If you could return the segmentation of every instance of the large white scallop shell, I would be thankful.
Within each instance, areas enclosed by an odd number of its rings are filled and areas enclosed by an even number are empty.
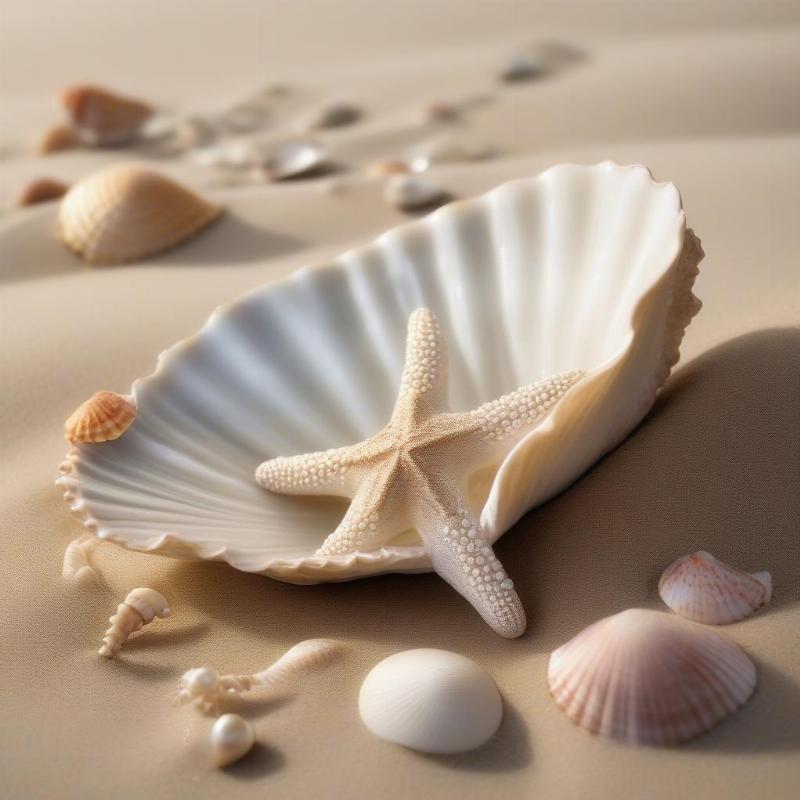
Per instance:
[[[665,604],[676,613],[698,622],[710,624],[726,624],[741,620],[749,616],[771,599],[772,591],[771,575],[767,572],[749,574],[717,560],[704,550],[677,559],[663,572],[658,586],[660,595]]]
[[[416,307],[431,307],[442,325],[450,352],[450,399],[455,410],[471,409],[519,386],[563,372],[586,369],[586,378],[498,465],[489,465],[470,489],[488,539],[495,542],[524,512],[565,488],[640,423],[676,360],[684,329],[700,304],[690,291],[703,251],[687,226],[676,186],[656,183],[646,168],[605,163],[590,167],[565,165],[504,185],[476,199],[453,203],[422,219],[404,225],[322,267],[302,270],[216,311],[199,334],[163,353],[153,376],[136,381],[132,389],[139,415],[117,441],[74,447],[59,479],[70,505],[99,536],[137,550],[226,561],[237,568],[297,583],[344,580],[382,572],[431,570],[430,562],[413,530],[379,550],[322,558],[314,553],[339,523],[346,508],[341,501],[288,497],[263,491],[252,479],[254,468],[267,458],[326,449],[359,441],[379,430],[390,416],[403,368],[407,318]]]
[[[444,650],[423,648],[396,653],[377,664],[363,682],[359,696],[359,712],[365,724],[373,734],[385,740],[427,753],[456,753],[474,749],[484,744],[496,733],[502,719],[502,700],[493,679],[472,660],[458,654]]]
[[[756,686],[756,669],[752,662],[736,644],[711,630],[666,613],[639,609],[631,609],[594,623],[551,654],[548,669],[548,682],[553,700],[572,721],[591,732],[633,744],[660,745],[679,743],[707,731],[746,702]]]

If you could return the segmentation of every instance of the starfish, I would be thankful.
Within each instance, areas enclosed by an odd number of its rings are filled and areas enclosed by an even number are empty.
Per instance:
[[[419,308],[409,317],[405,364],[399,394],[391,418],[383,430],[358,444],[292,457],[279,457],[264,462],[256,469],[255,480],[263,487],[283,494],[345,496],[353,501],[337,529],[324,540],[316,555],[337,557],[360,550],[378,549],[411,528],[416,530],[436,572],[471,603],[487,623],[500,635],[512,639],[525,633],[525,614],[514,586],[487,541],[477,515],[466,503],[468,478],[478,469],[499,460],[540,421],[585,373],[571,372],[519,388],[468,412],[453,412],[448,408],[446,351],[440,326],[430,309]]]

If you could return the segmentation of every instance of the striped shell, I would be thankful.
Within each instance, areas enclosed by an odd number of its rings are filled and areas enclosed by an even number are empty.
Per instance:
[[[737,645],[715,632],[665,613],[638,609],[631,609],[594,623],[551,654],[548,669],[548,682],[551,694],[558,707],[575,723],[592,733],[639,745],[665,745],[679,743],[705,732],[739,708],[751,696],[756,684],[756,667]]]
[[[134,137],[154,113],[153,106],[136,99],[120,95],[100,87],[89,85],[75,85],[64,88],[58,95],[57,100],[59,106],[67,112],[72,126],[82,140],[88,144],[97,146],[122,144]]]
[[[198,233],[222,213],[221,207],[213,204],[181,185],[152,170],[133,165],[113,166],[92,175],[77,183],[67,194],[60,205],[58,220],[59,234],[65,245],[92,264],[111,265],[133,261],[161,252],[179,244]]]
[[[71,443],[96,443],[114,440],[120,437],[134,421],[138,410],[130,398],[106,390],[96,393],[79,407],[68,419],[65,424],[65,437]]]
[[[695,621],[708,624],[725,624],[742,620],[770,601],[772,593],[771,575],[767,572],[750,574],[725,564],[703,550],[678,559],[665,570],[659,582],[659,594],[666,605],[676,613]]]

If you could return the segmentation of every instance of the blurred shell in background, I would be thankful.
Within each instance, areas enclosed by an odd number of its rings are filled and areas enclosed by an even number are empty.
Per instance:
[[[92,264],[110,265],[128,262],[161,252],[185,241],[198,233],[222,214],[222,207],[209,202],[189,189],[152,170],[135,165],[119,165],[93,174],[73,186],[60,203],[58,218],[59,235],[66,246]]]

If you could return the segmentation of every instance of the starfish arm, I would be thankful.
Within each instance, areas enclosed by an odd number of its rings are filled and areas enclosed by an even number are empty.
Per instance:
[[[353,447],[343,447],[318,452],[288,457],[279,457],[268,460],[259,465],[255,473],[256,482],[262,487],[281,494],[348,496],[351,489],[350,472],[356,461],[352,453]]]
[[[526,616],[512,581],[507,575],[484,536],[478,521],[462,508],[458,508],[459,517],[449,518],[445,515],[430,518],[418,529],[435,571],[467,600],[493,629],[504,638],[517,638],[526,631]]]
[[[398,398],[393,415],[393,419],[424,415],[425,409],[429,413],[442,409],[446,405],[447,382],[447,357],[443,336],[436,316],[428,308],[418,308],[409,317],[406,347],[405,364]]]
[[[362,482],[355,494],[348,510],[339,525],[325,540],[315,554],[322,556],[336,556],[354,552],[378,549],[397,534],[402,532],[404,526],[397,522],[399,509],[392,490],[399,471],[399,464],[397,460],[392,460],[382,468],[381,473],[373,473],[370,479]]]
[[[472,411],[457,415],[466,421],[470,421],[483,432],[479,440],[492,449],[496,447],[505,449],[526,434],[547,415],[566,393],[570,389],[587,374],[583,370],[560,374],[522,387],[480,406]]]

